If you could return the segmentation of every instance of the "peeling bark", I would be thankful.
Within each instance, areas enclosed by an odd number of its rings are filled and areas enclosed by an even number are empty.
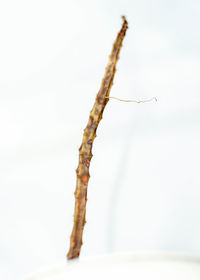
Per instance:
[[[84,131],[82,143],[79,149],[79,160],[78,167],[76,170],[77,178],[76,189],[74,194],[75,196],[74,223],[70,239],[70,248],[66,258],[71,259],[79,257],[80,251],[82,244],[82,239],[83,231],[85,223],[86,206],[87,198],[87,190],[88,182],[90,177],[89,170],[90,163],[92,156],[92,150],[93,142],[96,136],[96,131],[100,121],[101,121],[103,112],[107,103],[109,100],[109,95],[113,82],[114,77],[116,70],[116,65],[119,58],[119,53],[122,46],[122,42],[126,33],[127,27],[128,29],[128,24],[125,17],[123,15],[123,23],[120,31],[118,34],[113,46],[111,54],[109,58],[108,64],[106,68],[104,77],[99,91],[97,94],[95,102],[93,107],[90,113],[88,123]]]

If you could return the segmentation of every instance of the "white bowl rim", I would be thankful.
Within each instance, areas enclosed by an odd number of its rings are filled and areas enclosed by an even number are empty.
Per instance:
[[[25,278],[26,280],[36,279],[39,277],[51,275],[73,269],[76,269],[77,265],[81,268],[87,267],[92,265],[96,265],[100,267],[105,266],[110,264],[112,265],[125,264],[133,262],[166,262],[164,261],[172,262],[176,262],[189,263],[193,264],[200,265],[200,254],[191,252],[164,251],[127,251],[125,252],[116,252],[108,254],[94,255],[86,256],[81,256],[80,258],[71,260],[49,267],[44,268],[32,274]]]

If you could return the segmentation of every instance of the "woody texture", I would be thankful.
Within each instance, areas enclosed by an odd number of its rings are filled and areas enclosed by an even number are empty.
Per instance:
[[[82,238],[84,226],[86,221],[85,218],[86,213],[87,193],[88,182],[90,177],[89,170],[90,164],[92,157],[92,148],[94,140],[96,136],[96,131],[101,120],[105,107],[109,100],[109,95],[113,82],[114,77],[116,70],[116,65],[119,58],[120,49],[121,49],[123,40],[125,36],[128,25],[126,18],[124,16],[122,17],[123,23],[121,29],[118,34],[113,46],[111,54],[109,57],[108,63],[105,72],[99,92],[97,94],[94,105],[90,113],[88,122],[83,135],[82,143],[79,149],[79,160],[78,167],[76,170],[77,177],[75,194],[74,222],[72,232],[70,238],[70,247],[67,256],[69,260],[79,257],[80,252],[82,244]]]

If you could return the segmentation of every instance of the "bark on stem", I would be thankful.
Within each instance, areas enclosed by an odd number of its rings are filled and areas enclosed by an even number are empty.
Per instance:
[[[109,95],[113,82],[114,77],[116,70],[116,65],[119,58],[119,54],[126,31],[128,27],[128,24],[125,17],[123,15],[123,23],[120,31],[118,34],[113,46],[111,54],[109,58],[108,64],[106,68],[105,73],[100,89],[98,93],[93,107],[90,113],[88,123],[84,131],[82,143],[79,149],[79,160],[78,167],[76,171],[77,176],[76,189],[74,194],[75,196],[74,223],[70,239],[70,248],[66,258],[71,259],[76,258],[79,256],[82,243],[82,236],[85,223],[85,219],[87,196],[87,189],[89,178],[90,178],[89,171],[90,162],[92,157],[92,150],[93,142],[96,136],[96,131],[100,121],[101,121],[103,112],[107,103],[109,100]]]

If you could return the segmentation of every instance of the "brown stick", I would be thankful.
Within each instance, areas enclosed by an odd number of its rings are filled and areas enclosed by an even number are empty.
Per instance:
[[[90,113],[88,123],[84,131],[82,143],[79,149],[79,160],[78,167],[76,171],[77,175],[77,180],[75,194],[74,224],[70,239],[70,248],[66,258],[71,259],[76,258],[79,256],[82,243],[82,236],[85,223],[85,219],[87,196],[87,190],[88,182],[90,177],[89,172],[89,167],[92,156],[92,148],[93,142],[96,136],[96,132],[98,125],[102,118],[102,115],[106,105],[109,100],[108,98],[113,82],[114,77],[116,70],[116,65],[119,58],[119,54],[126,31],[128,27],[128,24],[125,17],[122,17],[123,21],[122,28],[118,34],[113,46],[112,50],[101,86],[96,98],[94,105]]]

